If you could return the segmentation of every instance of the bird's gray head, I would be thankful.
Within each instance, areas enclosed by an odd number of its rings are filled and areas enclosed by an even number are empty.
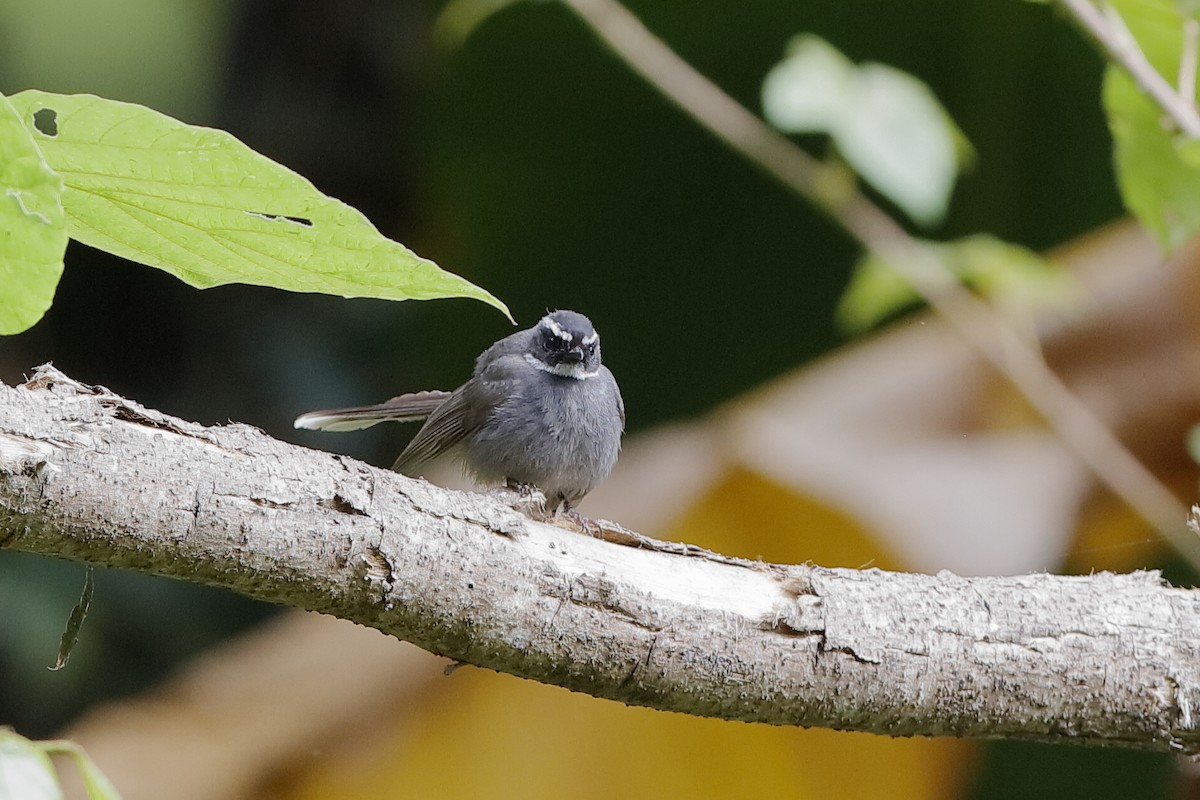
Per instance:
[[[588,318],[573,311],[561,310],[544,316],[533,330],[530,352],[526,354],[526,360],[535,368],[561,376],[581,380],[597,375],[601,365],[601,353],[599,335]]]

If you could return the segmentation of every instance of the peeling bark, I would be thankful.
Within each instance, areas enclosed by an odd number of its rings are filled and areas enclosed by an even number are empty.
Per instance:
[[[1195,718],[1200,692],[1200,593],[1166,586],[1157,573],[967,578],[770,564],[726,557],[690,546],[656,541],[608,524],[597,538],[530,519],[496,497],[445,490],[346,458],[285,444],[243,424],[209,427],[178,420],[42,367],[27,385],[0,388],[0,546],[225,587],[262,600],[326,613],[367,625],[453,659],[632,704],[726,719],[866,731],[890,735],[946,735],[1119,745],[1150,750],[1200,751]]]

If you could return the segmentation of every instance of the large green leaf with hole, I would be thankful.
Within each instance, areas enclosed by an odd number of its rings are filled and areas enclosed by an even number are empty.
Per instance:
[[[70,235],[84,243],[172,273],[189,284],[202,288],[231,283],[257,284],[295,291],[399,300],[470,296],[508,313],[503,303],[490,294],[382,235],[359,211],[318,191],[307,179],[257,153],[226,132],[187,124],[142,106],[85,95],[60,95],[31,90],[15,95],[11,100],[48,162],[66,184],[63,199]]]
[[[36,323],[50,306],[63,269],[63,259],[68,237],[62,202],[62,180],[46,164],[39,149],[15,110],[4,97],[0,95],[0,335],[21,332]]]

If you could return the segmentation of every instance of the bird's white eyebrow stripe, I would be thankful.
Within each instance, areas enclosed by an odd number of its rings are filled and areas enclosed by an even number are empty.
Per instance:
[[[588,345],[600,342],[599,341],[599,336],[598,332],[593,332],[593,333],[583,338],[582,343],[584,345]]]
[[[541,320],[541,324],[543,324],[547,327],[558,337],[569,342],[575,340],[572,334],[561,327],[552,317],[548,315]]]

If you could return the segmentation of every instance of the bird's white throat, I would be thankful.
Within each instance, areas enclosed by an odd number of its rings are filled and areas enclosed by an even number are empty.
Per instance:
[[[527,353],[523,356],[527,362],[536,369],[556,375],[577,380],[585,380],[596,376],[600,370],[587,371],[582,363],[567,364],[563,363],[552,365],[545,364],[532,355]]]

